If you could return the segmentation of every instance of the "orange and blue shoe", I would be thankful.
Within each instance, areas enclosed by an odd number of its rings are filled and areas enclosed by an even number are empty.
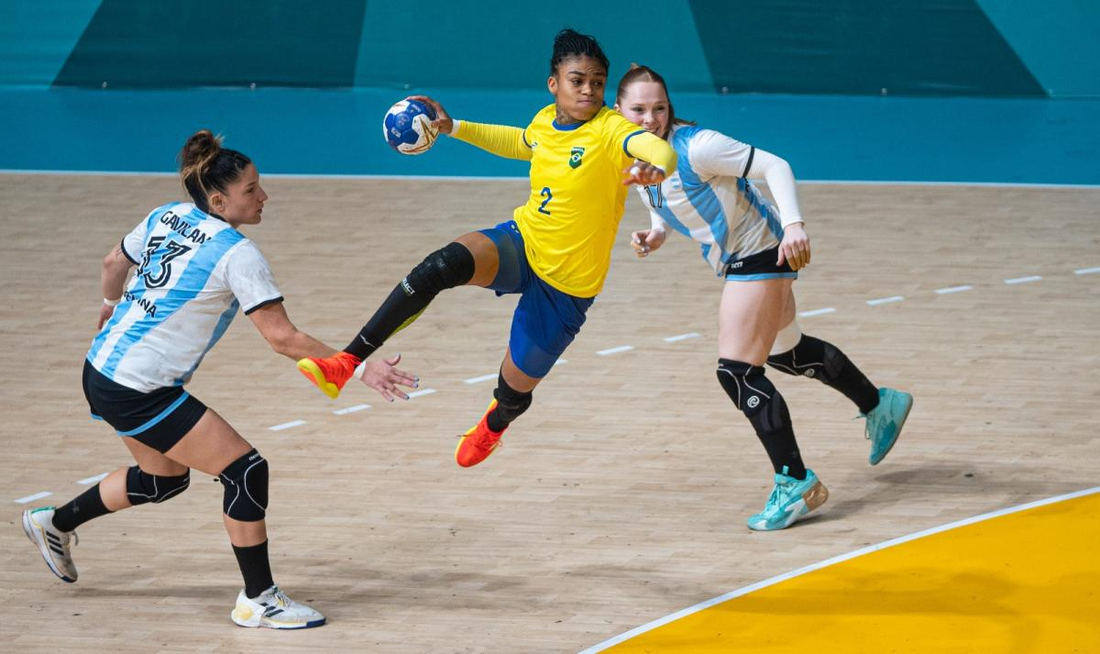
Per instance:
[[[488,416],[497,406],[497,402],[494,398],[483,416],[476,425],[462,435],[455,451],[456,462],[463,467],[471,467],[481,462],[490,456],[494,450],[501,446],[500,440],[505,430],[494,432],[488,427],[487,420]]]
[[[362,361],[356,356],[346,352],[340,352],[333,356],[324,358],[309,357],[299,360],[296,367],[328,396],[333,399],[337,398],[344,385],[353,375],[355,370]]]

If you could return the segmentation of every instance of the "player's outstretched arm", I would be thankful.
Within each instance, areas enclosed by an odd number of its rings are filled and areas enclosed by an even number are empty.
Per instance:
[[[468,121],[455,121],[446,111],[440,103],[427,96],[415,95],[408,98],[428,104],[436,111],[437,117],[432,124],[440,133],[447,134],[501,157],[513,159],[531,160],[531,149],[524,140],[523,129],[511,126],[475,123]]]

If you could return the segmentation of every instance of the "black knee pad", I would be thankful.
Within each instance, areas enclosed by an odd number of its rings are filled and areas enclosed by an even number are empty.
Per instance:
[[[790,351],[770,356],[767,361],[772,368],[791,375],[815,378],[827,384],[835,381],[849,363],[847,357],[837,348],[829,343],[804,334],[798,344]]]
[[[401,284],[407,296],[420,296],[425,302],[433,299],[440,291],[466,284],[473,276],[476,262],[469,250],[460,243],[452,242],[443,248],[430,254],[403,279]]]
[[[268,501],[269,470],[267,461],[254,449],[253,449],[230,464],[220,473],[219,478],[224,487],[223,512],[231,518],[245,522],[256,522],[265,518]]]
[[[167,500],[181,493],[189,487],[189,471],[179,476],[162,476],[154,475],[144,472],[137,466],[133,466],[128,469],[126,480],[127,497],[132,505],[138,505],[146,503],[159,503]]]
[[[750,419],[761,410],[776,392],[775,388],[765,375],[765,369],[761,366],[753,366],[747,363],[726,359],[719,359],[717,375],[720,384],[739,409]]]
[[[501,374],[498,379],[498,385],[493,394],[498,403],[497,411],[501,419],[509,423],[515,420],[530,407],[533,397],[533,392],[520,392],[513,389],[507,384]]]

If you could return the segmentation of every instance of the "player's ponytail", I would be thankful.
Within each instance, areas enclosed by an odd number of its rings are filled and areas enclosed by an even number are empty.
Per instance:
[[[609,68],[609,61],[594,36],[581,34],[570,28],[564,28],[555,36],[550,67],[550,75],[554,77],[561,62],[572,57],[583,56],[590,57],[602,63],[605,73]]]
[[[616,95],[616,102],[620,104],[629,86],[637,81],[646,81],[658,83],[662,87],[669,105],[669,128],[674,125],[695,125],[695,122],[676,117],[673,104],[664,78],[655,71],[646,66],[632,63],[629,70],[622,77],[618,85]],[[668,134],[663,134],[661,138],[667,138]]]
[[[198,208],[205,212],[209,212],[208,199],[210,194],[215,191],[226,192],[228,185],[235,181],[251,161],[248,157],[241,153],[221,146],[222,140],[220,136],[215,136],[211,131],[203,129],[198,131],[189,138],[179,154],[180,174],[183,186]]]

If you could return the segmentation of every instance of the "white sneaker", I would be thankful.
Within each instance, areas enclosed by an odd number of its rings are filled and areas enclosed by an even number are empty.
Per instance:
[[[246,596],[244,590],[239,593],[235,607],[231,614],[231,619],[238,625],[245,627],[266,627],[276,629],[300,629],[320,626],[325,623],[325,617],[307,605],[293,601],[275,585],[265,591],[255,598],[251,599]]]
[[[25,511],[22,515],[22,524],[27,537],[36,544],[42,556],[52,572],[65,582],[72,583],[76,581],[78,576],[76,567],[71,558],[70,546],[79,543],[75,532],[63,532],[55,528],[52,521],[55,511],[55,507],[49,506]]]

